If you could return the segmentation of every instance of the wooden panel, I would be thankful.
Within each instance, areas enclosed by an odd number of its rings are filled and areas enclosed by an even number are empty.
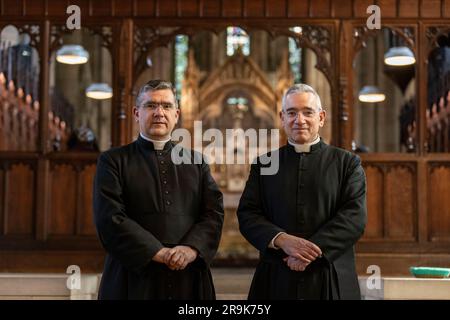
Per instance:
[[[52,0],[47,0],[47,9],[48,15],[53,16],[66,16],[66,12],[68,4],[68,1]]]
[[[428,184],[430,190],[429,195],[428,207],[429,225],[429,236],[432,241],[445,240],[450,242],[450,169],[450,165],[435,167],[430,169],[429,183]]]
[[[355,17],[367,17],[370,15],[368,14],[367,13],[367,9],[370,5],[374,4],[374,1],[372,0],[354,0],[353,13]],[[383,11],[381,8],[381,15],[383,18]]]
[[[0,236],[3,235],[4,231],[4,220],[5,200],[6,202],[5,193],[5,172],[1,167],[0,169]]]
[[[450,0],[444,0],[443,9],[443,13],[442,11],[443,17],[448,18],[450,17]]]
[[[314,18],[321,17],[330,17],[330,10],[331,6],[330,4],[330,0],[322,0],[320,1],[311,1],[310,4],[310,16]]]
[[[112,14],[112,2],[109,0],[96,0],[92,2],[92,15],[95,16],[111,16]]]
[[[77,175],[74,169],[71,165],[57,165],[51,173],[50,192],[50,206],[49,229],[49,235],[73,235],[75,231],[76,203],[77,183]]]
[[[421,5],[420,10],[419,12],[421,17],[428,18],[440,18],[441,16],[441,0],[428,0],[424,1],[421,1]]]
[[[346,17],[348,18],[352,16],[352,7],[351,2],[348,1],[344,2],[340,1],[342,0],[332,0],[331,3],[331,12],[333,17],[337,17],[338,18],[342,17]]]
[[[385,185],[386,191],[386,208],[385,217],[387,221],[386,232],[388,238],[396,238],[407,239],[415,236],[416,213],[415,198],[416,200],[415,187],[415,173],[412,172],[410,168],[403,166],[392,166],[386,175],[386,181]]]
[[[45,1],[43,0],[27,0],[25,3],[25,14],[28,15],[44,15],[45,11]]]
[[[199,7],[198,0],[182,0],[184,1],[179,1],[180,9],[180,15],[183,17],[191,17],[196,16],[198,15]]]
[[[114,15],[117,16],[130,16],[132,15],[133,5],[132,1],[115,0],[113,4],[114,5],[113,10],[114,8]]]
[[[34,214],[35,182],[35,176],[33,171],[29,165],[21,164],[15,164],[9,169],[7,176],[7,188],[6,197],[7,205],[5,213],[5,235],[32,235],[34,228]]]
[[[81,269],[81,273],[98,273],[103,271],[104,258],[105,254],[101,248],[94,250],[86,250],[80,251],[68,250],[64,251],[56,250],[40,251],[34,250],[27,251],[9,250],[0,252],[0,271],[5,272],[59,273],[65,273],[69,265],[74,264],[78,265]]]
[[[270,17],[285,17],[286,15],[286,0],[266,0],[266,4],[267,16]]]
[[[373,238],[382,238],[384,226],[383,217],[383,173],[378,167],[372,166],[365,167],[365,171],[367,179],[367,208],[368,220],[364,234],[364,239]]]
[[[376,4],[380,7],[381,13],[382,18],[386,18],[395,17],[397,16],[397,0],[378,0]]]
[[[82,21],[83,21],[83,17],[86,17],[90,15],[91,14],[90,10],[91,6],[91,2],[93,7],[95,4],[95,0],[94,1],[86,0],[70,0],[69,3],[71,4],[75,4],[80,7]]]
[[[155,14],[155,3],[154,1],[142,0],[135,0],[135,11],[136,16],[154,16]]]
[[[223,2],[223,9],[222,13],[224,17],[240,17],[242,14],[242,4],[241,0],[229,0],[225,1],[221,1]]]
[[[288,0],[288,16],[291,17],[307,17],[309,13],[308,1]]]
[[[77,233],[81,235],[96,235],[96,232],[93,221],[93,210],[92,206],[93,202],[93,182],[95,174],[96,166],[92,165],[84,168],[84,170],[80,174],[81,192],[79,199],[80,210],[78,210],[79,217],[78,220],[79,225],[77,226],[78,231]]]
[[[173,17],[177,15],[177,1],[175,0],[157,0],[157,9],[158,7],[157,13],[159,17]]]
[[[419,0],[399,0],[399,11],[398,16],[401,17],[418,17],[419,15],[419,11],[418,13],[419,7]]]
[[[208,17],[216,17],[220,16],[221,10],[221,9],[220,5],[222,1],[212,0],[203,0],[203,6],[202,10],[203,16]]]
[[[17,16],[22,15],[23,11],[22,1],[14,0],[3,0],[3,14],[6,15],[15,15]]]
[[[264,10],[264,1],[262,0],[244,0],[244,16],[249,17],[263,17],[265,13]]]

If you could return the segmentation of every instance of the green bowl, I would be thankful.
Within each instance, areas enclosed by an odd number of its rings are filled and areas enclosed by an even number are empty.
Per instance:
[[[445,278],[450,276],[450,268],[446,268],[426,267],[410,267],[410,270],[411,274],[418,278]]]

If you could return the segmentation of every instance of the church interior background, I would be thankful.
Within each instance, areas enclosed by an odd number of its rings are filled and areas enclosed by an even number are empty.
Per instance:
[[[193,133],[195,121],[201,121],[203,129],[275,129],[280,127],[281,98],[288,87],[297,82],[307,83],[318,91],[327,114],[327,123],[320,133],[326,142],[358,153],[362,158],[368,182],[368,223],[364,236],[356,245],[358,274],[366,277],[371,266],[378,266],[383,277],[411,277],[410,266],[450,267],[450,11],[450,0],[415,1],[391,0],[375,1],[209,0],[145,0],[117,1],[0,0],[0,298],[37,297],[28,291],[10,293],[6,288],[22,275],[51,282],[51,275],[60,274],[65,279],[68,266],[78,266],[82,273],[95,275],[102,271],[104,253],[96,237],[92,219],[92,181],[99,152],[134,141],[138,133],[131,111],[137,89],[149,79],[168,79],[175,83],[182,114],[179,126]],[[240,271],[254,268],[258,254],[239,233],[235,210],[249,172],[249,164],[213,164],[211,170],[224,195],[226,211],[222,241],[214,263],[219,281],[240,281]],[[67,27],[67,6],[78,5],[81,13],[81,29],[72,30]],[[367,7],[376,3],[381,9],[381,29],[369,29]],[[410,61],[405,65],[388,65],[386,59],[399,49]],[[76,64],[61,59],[65,51],[82,59]],[[245,146],[236,146],[235,154],[253,152]],[[96,297],[94,290],[77,295],[82,298]],[[279,143],[287,143],[283,133]],[[235,271],[228,275],[222,268]]]

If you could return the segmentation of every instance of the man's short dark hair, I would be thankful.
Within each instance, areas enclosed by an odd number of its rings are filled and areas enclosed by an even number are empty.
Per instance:
[[[176,89],[170,81],[162,80],[158,79],[154,79],[149,81],[140,88],[136,97],[136,101],[135,102],[137,107],[139,108],[142,101],[142,95],[148,92],[160,90],[170,89],[174,95],[176,107],[178,107],[178,103],[176,97]]]

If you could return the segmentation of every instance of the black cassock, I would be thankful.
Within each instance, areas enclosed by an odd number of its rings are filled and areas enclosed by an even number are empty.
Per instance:
[[[107,252],[99,293],[99,299],[215,299],[215,293],[209,266],[218,248],[223,222],[223,197],[211,175],[207,163],[194,164],[194,157],[202,157],[197,153],[188,151],[193,163],[175,165],[171,159],[172,142],[165,143],[164,150],[155,150],[153,144],[140,137],[131,144],[104,152],[99,157],[94,185],[94,219],[100,241]],[[188,245],[198,250],[199,257],[182,271],[172,271],[164,265],[150,260],[163,246],[172,247],[177,245]]]
[[[260,175],[261,162],[252,165],[250,175],[238,207],[240,230],[247,240],[260,251],[260,258],[249,293],[249,299],[361,299],[355,266],[354,245],[363,233],[366,222],[366,187],[365,176],[359,157],[349,152],[326,144],[322,140],[311,147],[311,153],[296,153],[294,147],[289,144],[273,152],[272,157],[279,155],[279,172],[274,175]],[[321,248],[324,257],[315,260],[302,272],[290,270],[282,259],[286,256],[283,251],[268,248],[270,241],[281,231],[310,240]]]

